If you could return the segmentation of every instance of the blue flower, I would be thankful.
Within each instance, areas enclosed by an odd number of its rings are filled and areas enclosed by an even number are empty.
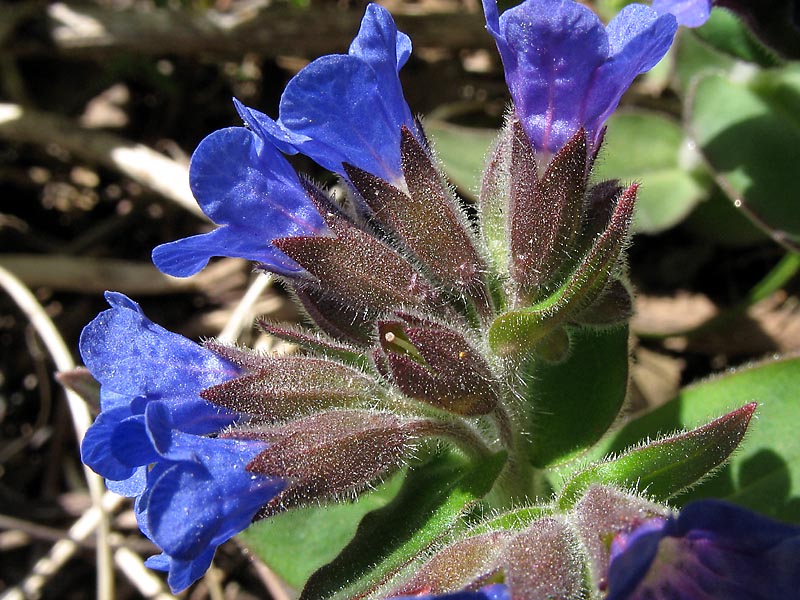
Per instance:
[[[556,152],[581,128],[585,129],[593,142],[597,143],[604,123],[617,106],[621,97],[637,75],[651,69],[669,49],[677,26],[674,17],[668,14],[660,16],[651,8],[638,4],[628,5],[605,27],[591,10],[571,0],[529,0],[499,15],[496,0],[483,0],[488,30],[494,37],[504,65],[506,79],[516,112],[531,142],[537,150]]]
[[[721,501],[709,500],[689,504],[675,518],[650,520],[629,534],[618,536],[612,544],[608,581],[608,600],[670,600],[682,598],[695,600],[762,599],[796,598],[800,585],[800,527],[776,522],[742,508]]]
[[[712,7],[712,0],[653,0],[652,5],[654,10],[660,14],[670,13],[676,17],[678,24],[688,27],[698,27],[704,24],[709,18]]]
[[[203,437],[183,433],[170,428],[162,404],[152,404],[148,411],[161,412],[150,432],[158,458],[147,473],[147,489],[136,501],[137,520],[143,533],[162,549],[162,554],[150,558],[146,564],[155,569],[168,571],[168,582],[174,593],[183,590],[205,573],[210,565],[216,547],[248,527],[259,509],[277,495],[286,486],[284,481],[250,472],[246,468],[249,462],[269,446],[261,441]]]
[[[509,588],[503,584],[493,584],[484,587],[477,591],[463,591],[439,595],[425,594],[413,596],[392,597],[391,600],[511,600]]]
[[[342,164],[346,162],[391,182],[402,179],[400,155],[401,126],[405,125],[413,132],[417,131],[416,123],[404,98],[398,74],[411,52],[410,38],[398,31],[389,11],[375,4],[370,4],[362,21],[360,31],[350,46],[348,54],[330,55],[315,60],[299,72],[288,84],[281,98],[279,119],[275,121],[261,113],[237,103],[240,115],[253,130],[272,137],[282,151],[292,154],[302,152],[330,171],[344,175]]]
[[[105,296],[111,308],[101,313],[83,329],[80,341],[80,350],[84,363],[101,386],[101,413],[87,433],[82,444],[82,459],[86,464],[109,480],[109,487],[119,493],[131,496],[142,492],[144,481],[144,467],[152,462],[154,451],[149,437],[147,408],[150,403],[162,403],[175,428],[187,433],[200,434],[214,433],[234,422],[238,415],[203,400],[198,394],[204,389],[228,380],[239,374],[239,368],[183,337],[165,330],[148,319],[137,304],[122,294],[107,291]]]
[[[212,352],[151,322],[137,304],[120,293],[105,293],[111,308],[98,315],[81,333],[80,349],[84,362],[101,385],[101,413],[86,434],[81,449],[83,462],[105,478],[111,490],[137,498],[137,517],[141,530],[164,551],[151,564],[169,571],[169,583],[175,592],[186,587],[207,569],[217,546],[248,526],[257,512],[285,487],[283,480],[247,472],[246,465],[269,446],[265,442],[205,436],[221,433],[241,416],[205,401],[199,395],[202,390],[237,377],[241,370]]]
[[[215,131],[205,138],[194,152],[190,167],[190,182],[193,193],[204,213],[220,226],[211,232],[160,245],[154,249],[152,256],[155,265],[164,273],[181,277],[189,276],[201,270],[212,256],[239,257],[259,263],[266,270],[290,276],[302,273],[303,269],[271,244],[274,239],[293,236],[320,235],[327,232],[327,227],[303,187],[296,173],[266,135],[259,135],[240,126]]]

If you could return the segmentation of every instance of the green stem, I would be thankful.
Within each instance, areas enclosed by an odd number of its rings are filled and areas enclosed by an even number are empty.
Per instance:
[[[474,428],[461,421],[452,420],[445,422],[438,420],[431,420],[425,419],[408,423],[404,428],[407,432],[426,437],[440,437],[450,440],[466,454],[476,458],[485,458],[495,453]]]
[[[522,433],[514,427],[513,420],[507,409],[503,404],[499,404],[492,415],[496,422],[502,443],[508,452],[508,461],[504,470],[497,482],[493,491],[495,507],[511,507],[530,500],[534,491],[534,471],[527,458],[525,451],[526,445]]]

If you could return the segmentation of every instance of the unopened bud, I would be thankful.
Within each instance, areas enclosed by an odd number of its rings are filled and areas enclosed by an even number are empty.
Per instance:
[[[256,473],[287,480],[287,487],[265,507],[260,516],[265,516],[293,506],[326,499],[348,496],[383,478],[401,466],[412,449],[416,438],[407,421],[388,413],[363,410],[334,410],[305,417],[277,427],[253,429],[248,435],[269,442],[269,447],[253,459],[247,468]]]
[[[416,570],[415,575],[391,592],[390,597],[423,593],[432,594],[439,594],[462,589],[477,589],[499,576],[501,567],[498,559],[511,535],[506,531],[488,533],[467,538],[454,543],[437,552],[432,558]]]
[[[579,236],[581,232],[584,201],[590,164],[588,158],[585,132],[581,130],[552,158],[541,178],[538,177],[533,147],[529,142],[520,123],[516,121],[511,123],[515,130],[513,141],[509,207],[511,258],[511,275],[516,282],[522,297],[528,301],[545,297],[553,292],[558,282],[555,275],[573,265],[579,253]]]
[[[307,270],[317,281],[304,284],[312,289],[324,290],[324,294],[340,304],[373,314],[377,314],[398,306],[424,306],[437,296],[437,292],[403,257],[385,244],[340,216],[327,214],[327,223],[334,237],[291,237],[274,240],[273,244]]]
[[[480,275],[485,269],[476,249],[465,218],[452,193],[444,182],[428,151],[404,125],[401,136],[402,169],[408,193],[354,166],[344,165],[348,177],[358,192],[374,212],[374,218],[394,232],[402,243],[429,271],[437,281],[451,291],[477,291],[482,284]]]
[[[630,532],[643,523],[654,518],[666,518],[670,512],[663,507],[611,487],[601,486],[591,487],[576,506],[571,519],[583,546],[588,553],[590,572],[595,588],[599,590],[606,587],[605,577],[608,570],[611,543],[615,535],[621,532]]]
[[[597,483],[617,485],[629,489],[636,487],[653,497],[665,500],[694,484],[727,460],[743,439],[756,408],[756,403],[750,403],[707,424],[693,430],[653,441],[627,451],[614,458],[592,465],[575,475],[562,489],[558,503],[564,507],[569,506],[588,487]]]
[[[474,416],[490,413],[498,403],[499,388],[498,383],[485,359],[461,334],[440,324],[418,320],[410,323],[406,320],[380,322],[378,328],[380,349],[376,363],[391,373],[392,380],[405,395],[457,414]]]
[[[263,357],[257,371],[204,390],[201,394],[203,398],[220,406],[248,415],[251,419],[274,422],[309,414],[331,408],[350,408],[372,404],[381,394],[379,387],[372,379],[357,369],[330,360],[307,357],[288,356],[275,358]]]
[[[580,551],[578,542],[570,527],[559,518],[543,518],[534,522],[529,528],[513,537],[503,551],[501,560],[505,574],[505,582],[513,592],[513,598],[532,599],[580,600],[587,597],[585,578],[585,558]]]

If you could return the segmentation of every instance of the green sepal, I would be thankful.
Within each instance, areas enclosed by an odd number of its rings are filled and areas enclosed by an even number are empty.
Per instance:
[[[504,278],[508,276],[508,268],[511,260],[507,208],[511,177],[512,161],[511,151],[514,140],[513,117],[510,113],[492,146],[481,179],[478,208],[480,217],[478,221],[480,226],[481,238],[485,243],[489,260],[494,270]]]
[[[713,497],[737,503],[776,519],[800,523],[800,437],[797,433],[797,425],[800,421],[800,405],[796,393],[800,386],[800,358],[787,358],[749,366],[685,388],[679,396],[652,412],[630,422],[612,437],[598,445],[596,451],[600,455],[611,452],[619,452],[642,439],[672,430],[692,428],[733,407],[755,400],[759,402],[758,417],[751,425],[746,440],[726,465],[712,477],[675,500],[677,506],[696,499]]]
[[[422,557],[427,550],[454,531],[463,515],[490,490],[506,461],[506,453],[498,453],[482,460],[469,462],[450,454],[440,456],[423,467],[411,470],[398,496],[387,506],[366,516],[360,525],[355,537],[336,559],[315,573],[309,580],[301,595],[301,600],[366,598],[397,574],[412,561]]]
[[[497,317],[490,326],[488,333],[488,338],[491,349],[498,355],[502,357],[522,357],[530,353],[537,344],[559,326],[561,320],[553,307],[537,306],[508,311]]]
[[[741,442],[756,408],[756,403],[750,403],[696,429],[642,445],[626,452],[620,456],[590,466],[573,477],[559,492],[558,506],[565,509],[571,507],[591,485],[613,485],[625,489],[635,489],[657,500],[664,501],[699,481],[719,466],[724,463]]]

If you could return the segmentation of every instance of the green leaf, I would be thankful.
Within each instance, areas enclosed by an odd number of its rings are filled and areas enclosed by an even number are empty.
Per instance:
[[[741,20],[731,12],[722,10],[713,10],[709,19],[704,26],[694,30],[695,35],[716,49],[735,58],[768,67],[777,65],[779,61],[756,40]]]
[[[338,554],[353,537],[360,521],[367,513],[385,506],[399,491],[404,478],[402,474],[398,474],[372,492],[361,495],[356,502],[293,509],[258,522],[238,536],[250,550],[264,561],[282,580],[295,589],[301,589],[312,573],[335,558]]]
[[[752,31],[765,44],[770,48],[786,58],[795,59],[800,58],[800,32],[798,28],[798,6],[796,0],[761,0],[757,1],[749,0],[726,0],[721,3],[729,10],[736,12],[747,23],[753,25]]]
[[[600,179],[618,179],[624,182],[637,181],[641,182],[638,194],[634,224],[635,232],[656,233],[674,226],[685,218],[699,201],[705,197],[710,183],[681,165],[683,149],[685,142],[682,129],[675,120],[660,114],[643,112],[622,112],[610,117],[602,154],[595,170],[595,178]]]
[[[797,432],[800,415],[798,392],[800,388],[800,358],[787,358],[763,363],[736,371],[686,388],[674,399],[658,409],[631,422],[592,451],[593,455],[621,451],[643,439],[679,429],[692,428],[734,408],[755,400],[759,403],[755,417],[741,447],[718,473],[688,494],[680,496],[680,503],[704,497],[718,497],[737,503],[779,519],[800,522],[800,437]]]
[[[489,491],[507,459],[503,452],[479,461],[468,462],[452,455],[444,455],[427,464],[411,470],[399,494],[389,505],[366,516],[361,523],[354,539],[335,560],[315,573],[307,583],[300,600],[343,599],[366,596],[377,589],[436,543],[452,532],[465,512]]]
[[[756,404],[750,403],[699,428],[639,446],[627,451],[619,457],[593,464],[573,477],[560,492],[558,502],[561,508],[566,509],[572,506],[590,486],[595,484],[614,485],[623,489],[636,489],[654,499],[664,501],[697,482],[724,462],[740,444],[755,410]]]
[[[612,329],[596,331],[589,328],[576,328],[570,331],[571,353],[565,362],[555,365],[536,360],[524,375],[529,384],[525,401],[532,414],[531,421],[534,428],[531,435],[530,458],[534,466],[542,468],[567,461],[593,444],[602,437],[617,417],[626,394],[628,377],[628,327],[618,327]]]
[[[465,127],[434,119],[426,119],[424,123],[425,132],[431,139],[437,155],[442,162],[447,175],[462,192],[476,198],[480,183],[480,178],[486,162],[489,151],[498,134],[498,130],[482,128]]]
[[[734,203],[759,227],[779,243],[791,249],[800,250],[800,213],[797,209],[797,191],[796,176],[798,149],[800,145],[800,66],[795,65],[783,69],[754,74],[746,81],[719,74],[704,76],[696,84],[689,109],[689,129],[716,176],[718,183]]]
[[[768,235],[763,231],[757,228],[741,211],[737,209],[725,194],[719,187],[715,185],[707,200],[699,203],[696,208],[684,222],[682,227],[695,235],[712,241],[716,244],[725,247],[741,247],[762,244],[769,239]]]
[[[679,28],[676,38],[676,42],[670,52],[674,54],[674,66],[677,86],[683,93],[690,89],[693,81],[697,78],[710,73],[719,73],[729,71],[738,63],[733,57],[714,48],[707,43],[698,38],[694,31]]]

